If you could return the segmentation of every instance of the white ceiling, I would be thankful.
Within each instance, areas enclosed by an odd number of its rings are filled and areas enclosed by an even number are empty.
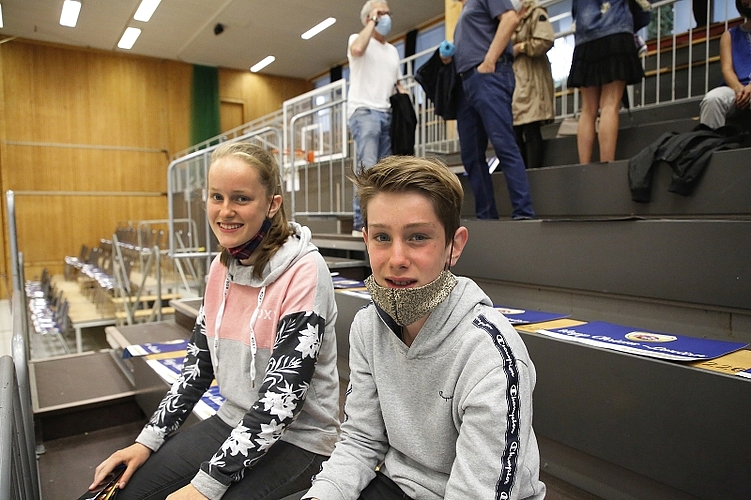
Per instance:
[[[0,36],[10,36],[181,61],[196,64],[246,70],[268,55],[275,55],[276,61],[261,71],[263,73],[310,79],[345,61],[347,37],[363,28],[358,15],[365,0],[163,0],[148,23],[136,22],[132,18],[141,0],[84,0],[77,26],[70,29],[59,24],[63,0],[0,0],[4,25],[0,30]],[[393,27],[389,38],[404,34],[409,30],[443,16],[445,5],[444,0],[388,0],[393,16]],[[132,49],[126,52],[116,46],[127,26],[139,27],[143,31]],[[338,20],[333,26],[308,41],[302,40],[300,35],[331,15]],[[224,24],[224,32],[214,36],[214,26],[218,23]]]

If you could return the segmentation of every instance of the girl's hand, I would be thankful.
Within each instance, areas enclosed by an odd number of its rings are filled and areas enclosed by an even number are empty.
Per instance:
[[[136,443],[126,448],[117,451],[97,466],[93,482],[89,487],[89,491],[95,489],[110,472],[119,464],[125,464],[126,468],[119,480],[118,488],[123,489],[131,477],[135,472],[149,457],[152,452],[149,448],[139,443]]]

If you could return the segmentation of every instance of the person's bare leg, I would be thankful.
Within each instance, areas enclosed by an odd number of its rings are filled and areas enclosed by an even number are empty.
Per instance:
[[[601,162],[610,162],[615,160],[615,154],[617,142],[619,125],[619,112],[625,87],[625,81],[615,81],[605,85],[601,88],[600,99],[600,119],[598,131],[598,139]]]
[[[582,108],[577,127],[577,144],[579,160],[581,164],[591,163],[592,151],[595,135],[595,124],[597,117],[600,100],[600,87],[581,87],[580,91],[582,98]]]

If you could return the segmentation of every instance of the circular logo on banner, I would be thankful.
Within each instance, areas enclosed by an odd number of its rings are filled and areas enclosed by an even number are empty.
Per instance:
[[[672,335],[661,334],[650,332],[634,331],[625,335],[625,339],[626,338],[633,341],[648,342],[660,343],[665,342],[671,342],[677,340],[677,337]]]

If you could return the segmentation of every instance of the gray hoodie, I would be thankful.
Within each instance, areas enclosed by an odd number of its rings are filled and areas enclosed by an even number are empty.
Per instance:
[[[400,328],[371,302],[356,314],[350,333],[350,384],[345,409],[347,418],[342,425],[342,438],[305,497],[324,500],[355,500],[374,477],[377,466],[407,494],[415,500],[452,499],[543,499],[546,487],[539,479],[539,452],[532,426],[532,395],[535,383],[535,370],[521,338],[505,317],[493,309],[491,301],[472,280],[459,277],[457,285],[446,300],[432,312],[411,346],[407,347],[400,338]]]

